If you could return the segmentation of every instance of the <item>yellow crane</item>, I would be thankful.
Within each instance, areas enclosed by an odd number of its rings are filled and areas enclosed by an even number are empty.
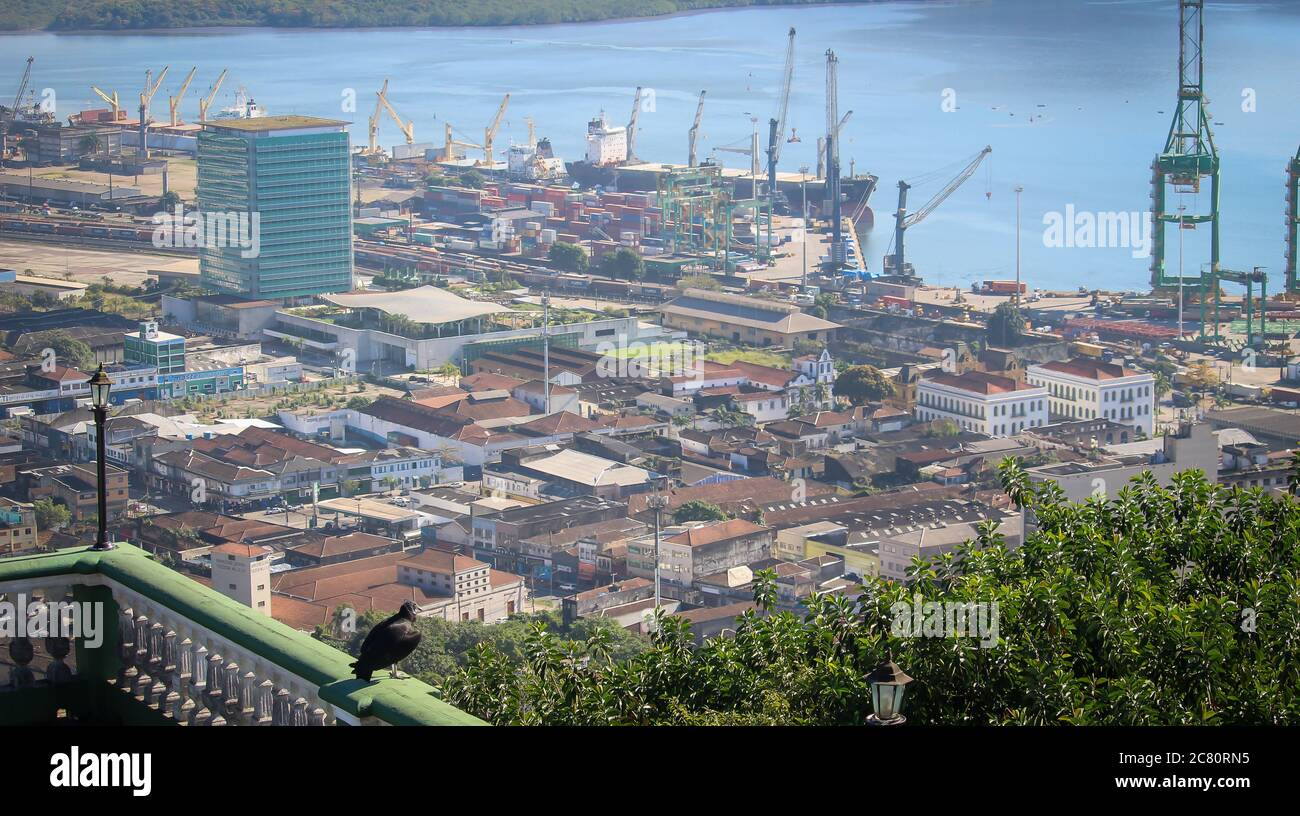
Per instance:
[[[150,117],[150,105],[166,76],[170,67],[166,65],[159,75],[156,81],[152,80],[152,72],[147,70],[145,85],[140,95],[139,103],[139,135],[140,141],[137,152],[139,156],[146,158],[150,156],[147,141],[147,134]]]
[[[175,126],[180,123],[179,110],[182,101],[195,75],[197,68],[192,67],[176,95],[168,97],[169,109],[169,118],[171,126]]]
[[[228,69],[223,69],[215,82],[211,87],[207,95],[199,100],[199,121],[206,121],[208,118],[208,111],[227,74]]]
[[[414,132],[413,121],[405,123],[389,101],[386,94],[387,86],[387,78],[385,84],[379,95],[380,101],[391,117],[405,136],[406,144],[410,145],[414,143]]]
[[[376,101],[374,111],[368,119],[368,146],[362,151],[362,155],[371,156],[377,156],[382,152],[378,145],[377,137],[379,120],[382,112],[389,80],[386,78],[383,85],[376,95]]]
[[[456,148],[461,147],[476,149],[481,149],[482,145],[463,140],[456,139],[453,135],[453,129],[450,123],[444,122],[445,141],[444,146],[441,152],[441,160],[448,162],[458,159]]]
[[[506,93],[493,120],[485,130],[484,142],[483,147],[485,155],[482,165],[491,168],[494,164],[494,157],[493,142],[502,120],[510,98],[510,94]]]
[[[92,85],[91,90],[112,107],[113,122],[118,121],[119,117],[120,104],[118,95],[116,91],[112,92],[111,96],[99,88]]]

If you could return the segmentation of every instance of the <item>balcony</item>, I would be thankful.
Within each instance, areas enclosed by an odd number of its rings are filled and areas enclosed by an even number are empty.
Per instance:
[[[413,678],[391,679],[386,675],[369,684],[351,677],[350,656],[230,599],[162,565],[138,547],[119,543],[114,550],[99,553],[85,548],[0,559],[0,592],[10,609],[22,594],[30,605],[38,600],[101,604],[100,644],[80,638],[0,637],[0,672],[0,724],[172,724],[186,726],[247,725],[470,725],[482,722],[438,699],[431,687]]]

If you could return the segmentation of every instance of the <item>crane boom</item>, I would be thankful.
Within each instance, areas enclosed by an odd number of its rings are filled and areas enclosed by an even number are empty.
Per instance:
[[[114,122],[118,121],[119,117],[120,103],[118,95],[115,90],[111,96],[96,86],[91,85],[91,90],[111,106]]]
[[[973,175],[983,160],[991,151],[991,146],[986,146],[951,180],[928,201],[913,213],[906,213],[906,195],[911,186],[901,179],[898,183],[899,193],[898,206],[895,215],[894,253],[887,259],[895,274],[905,274],[904,235],[906,229],[920,223]]]
[[[161,86],[169,70],[169,66],[165,66],[155,82],[151,77],[151,71],[146,71],[146,81],[139,98],[139,143],[137,151],[139,156],[146,158],[150,156],[147,139],[147,135],[150,118],[149,108],[153,98]]]
[[[796,30],[792,26],[789,30],[786,54],[782,78],[782,86],[777,116],[769,120],[769,138],[767,152],[769,195],[776,196],[776,168],[780,155],[781,145],[784,141],[794,64],[794,41]]]
[[[699,100],[693,123],[689,131],[688,166],[693,167],[697,166],[697,149],[698,133],[702,118],[706,91],[702,90],[700,93]]]
[[[410,145],[414,143],[414,129],[413,122],[404,122],[400,116],[389,101],[386,94],[387,84],[387,79],[384,88],[379,97],[382,104],[404,135],[406,140],[406,144]]]
[[[484,144],[485,157],[484,165],[490,168],[494,163],[494,154],[493,143],[510,99],[510,94],[506,93],[492,121],[485,129]]]
[[[199,120],[203,121],[207,119],[207,113],[227,74],[228,69],[223,69],[205,97],[201,98],[199,102]]]
[[[368,144],[365,153],[369,155],[378,155],[380,151],[377,140],[378,125],[389,80],[386,78],[382,87],[377,93],[375,108],[372,114],[368,119]]]
[[[629,164],[635,161],[635,141],[638,121],[642,98],[642,86],[637,86],[635,92],[632,113],[627,127],[626,146],[626,160]]]
[[[169,115],[170,125],[175,127],[179,122],[179,107],[195,75],[197,68],[193,66],[189,73],[175,96],[169,96]]]
[[[16,118],[22,103],[22,99],[29,83],[34,57],[30,55],[26,61],[25,69],[19,84],[13,105],[9,114],[11,118]]]

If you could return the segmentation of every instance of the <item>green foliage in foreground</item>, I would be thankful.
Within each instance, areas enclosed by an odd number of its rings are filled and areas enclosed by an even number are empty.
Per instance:
[[[1300,724],[1300,507],[1287,498],[1209,485],[1199,471],[1180,474],[1167,489],[1144,473],[1112,499],[1068,504],[1055,483],[1033,488],[1014,459],[999,467],[1007,493],[1038,516],[1040,526],[1017,551],[1008,551],[990,522],[962,556],[914,566],[915,582],[906,587],[872,579],[856,601],[834,595],[815,598],[803,614],[746,615],[732,639],[713,639],[696,648],[685,624],[665,618],[651,648],[625,661],[604,659],[537,627],[523,644],[524,663],[486,644],[471,651],[465,670],[449,678],[444,687],[449,702],[497,724],[861,724],[871,711],[867,672],[890,656],[913,678],[905,712],[913,724]],[[927,601],[996,602],[999,610],[999,642],[986,650],[973,638],[901,638],[891,633],[892,605],[920,594]]]
[[[645,0],[634,4],[613,0],[477,0],[471,4],[458,0],[370,0],[364,3],[345,0],[174,0],[164,3],[141,0],[13,0],[0,6],[0,28],[105,29],[188,28],[218,26],[324,27],[451,26],[484,26],[568,23],[637,16],[654,16],[699,9],[769,5],[773,0]],[[821,2],[825,0],[780,0],[784,4]]]
[[[595,649],[615,660],[627,660],[646,648],[648,642],[605,619],[579,619],[566,631],[557,612],[515,615],[507,621],[492,626],[474,622],[453,622],[432,618],[423,618],[416,622],[423,638],[416,651],[399,665],[400,669],[432,685],[438,685],[467,665],[470,652],[480,646],[488,647],[508,661],[522,663],[535,628],[559,640],[573,643],[579,655]],[[338,613],[332,631],[317,630],[316,637],[355,656],[371,628],[392,613],[372,610],[358,616],[354,633],[340,638]]]

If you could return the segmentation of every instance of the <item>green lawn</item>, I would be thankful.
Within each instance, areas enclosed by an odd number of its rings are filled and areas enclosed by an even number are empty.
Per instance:
[[[790,367],[792,359],[790,355],[754,349],[729,349],[717,351],[708,352],[703,356],[708,360],[723,363],[730,363],[737,360],[784,369]]]

